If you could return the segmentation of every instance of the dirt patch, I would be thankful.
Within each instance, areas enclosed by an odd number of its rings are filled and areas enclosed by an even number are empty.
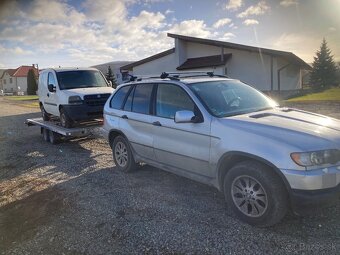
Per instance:
[[[65,199],[61,190],[57,188],[51,188],[33,194],[26,198],[9,204],[0,208],[0,250],[4,251],[12,246],[23,241],[34,237],[38,230],[42,225],[46,224],[60,213],[65,211],[69,206]]]

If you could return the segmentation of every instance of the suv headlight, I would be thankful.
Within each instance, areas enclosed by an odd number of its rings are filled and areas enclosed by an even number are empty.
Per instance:
[[[83,101],[80,96],[70,96],[68,100],[68,103],[71,104],[82,104],[83,102]]]
[[[319,166],[329,164],[335,164],[340,161],[340,150],[332,149],[328,150],[326,150],[307,152],[299,152],[291,153],[291,157],[294,162],[299,165],[302,166],[306,167],[311,166]]]

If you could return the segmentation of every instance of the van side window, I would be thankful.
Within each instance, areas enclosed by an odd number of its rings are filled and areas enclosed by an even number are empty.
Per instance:
[[[114,109],[121,109],[125,99],[131,87],[132,86],[124,86],[117,91],[112,98],[110,103],[110,107]]]
[[[153,85],[151,84],[138,84],[140,85],[136,85],[132,105],[132,111],[137,113],[148,114],[150,113],[150,101],[153,88]]]
[[[51,84],[55,86],[56,86],[56,84],[54,76],[52,72],[49,72],[48,75],[48,85]]]

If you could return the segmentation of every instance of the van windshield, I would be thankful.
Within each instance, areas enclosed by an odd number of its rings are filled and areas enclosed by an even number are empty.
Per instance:
[[[79,70],[75,71],[69,71],[57,72],[57,77],[60,89],[62,90],[69,89],[81,88],[98,87],[106,87],[108,86],[104,78],[100,72],[95,70]]]

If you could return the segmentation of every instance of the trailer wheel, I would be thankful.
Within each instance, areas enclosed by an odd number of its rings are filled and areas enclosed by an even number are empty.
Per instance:
[[[48,129],[44,128],[42,128],[42,132],[44,141],[49,142],[50,140],[50,131]]]
[[[61,140],[62,135],[61,137],[61,135],[55,132],[51,131],[49,133],[49,139],[50,143],[55,144],[59,143]]]

